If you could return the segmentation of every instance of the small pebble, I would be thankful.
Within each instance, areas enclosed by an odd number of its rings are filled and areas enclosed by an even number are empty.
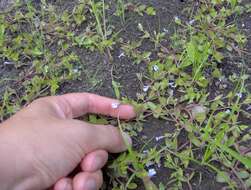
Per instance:
[[[156,170],[152,168],[153,169],[149,169],[148,171],[148,175],[150,178],[156,175],[157,174]]]
[[[111,105],[113,109],[117,109],[118,108],[120,104],[116,102],[117,103],[112,103],[112,105]]]

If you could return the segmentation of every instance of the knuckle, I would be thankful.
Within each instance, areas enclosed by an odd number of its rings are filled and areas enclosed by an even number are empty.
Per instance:
[[[44,98],[39,98],[33,101],[30,105],[33,106],[39,106],[43,105],[50,104],[49,98],[47,97],[42,97]]]

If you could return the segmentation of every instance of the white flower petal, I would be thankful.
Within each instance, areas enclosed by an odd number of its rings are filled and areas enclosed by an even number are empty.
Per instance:
[[[159,67],[156,65],[153,66],[153,71],[157,72],[158,70],[159,72]]]
[[[158,136],[160,137],[155,137],[155,139],[157,142],[165,138],[165,136]]]
[[[118,57],[118,58],[125,57],[125,55],[123,51]]]
[[[147,86],[147,85],[143,87],[143,91],[146,92],[149,90],[150,86]]]
[[[149,169],[148,172],[148,176],[151,177],[155,176],[157,173],[155,169],[153,168],[151,169]]]
[[[119,107],[120,103],[116,102],[112,103],[111,107],[114,109],[117,109]]]
[[[240,98],[244,97],[243,96],[242,93],[237,93],[236,95]]]

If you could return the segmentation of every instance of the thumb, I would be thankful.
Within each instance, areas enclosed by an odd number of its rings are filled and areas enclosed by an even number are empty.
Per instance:
[[[76,127],[68,127],[73,130],[74,130],[74,136],[75,140],[79,140],[78,141],[85,152],[86,153],[88,153],[98,149],[102,149],[107,151],[111,153],[117,153],[125,151],[131,146],[132,142],[131,138],[130,137],[127,133],[121,132],[118,128],[111,125],[94,125],[84,122],[77,120],[73,120]]]

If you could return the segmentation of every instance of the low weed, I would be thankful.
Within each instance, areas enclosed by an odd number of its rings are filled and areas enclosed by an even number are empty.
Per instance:
[[[78,80],[83,73],[95,87],[103,82],[96,79],[97,72],[82,71],[83,62],[81,56],[82,52],[94,53],[110,60],[106,63],[117,64],[117,61],[126,58],[129,64],[146,67],[145,74],[140,73],[136,74],[142,87],[136,92],[137,98],[133,100],[122,96],[124,88],[118,77],[112,76],[110,87],[114,91],[114,95],[123,102],[133,104],[137,113],[137,118],[131,122],[124,122],[90,114],[86,119],[92,123],[103,124],[118,124],[121,130],[130,134],[135,140],[133,147],[129,147],[129,151],[120,155],[117,159],[112,160],[108,168],[108,172],[113,190],[138,189],[141,183],[147,190],[163,189],[193,189],[196,181],[200,186],[205,176],[202,171],[208,171],[213,174],[216,181],[226,188],[231,189],[251,189],[251,184],[250,125],[250,111],[251,98],[249,87],[250,76],[247,71],[247,64],[245,46],[248,38],[238,27],[239,18],[243,15],[250,13],[250,5],[243,4],[236,0],[207,0],[192,2],[184,10],[181,15],[174,16],[172,24],[174,28],[172,34],[167,32],[164,25],[157,29],[147,29],[144,23],[140,22],[132,26],[138,30],[135,40],[123,39],[123,32],[134,18],[157,18],[159,9],[153,6],[121,0],[111,1],[116,3],[113,7],[109,1],[82,0],[59,13],[56,5],[43,0],[40,5],[30,1],[18,2],[9,10],[0,14],[0,54],[1,68],[8,65],[20,72],[8,87],[0,87],[6,89],[0,101],[0,120],[2,121],[16,112],[24,105],[41,96],[57,94],[66,82]],[[159,136],[145,137],[142,132],[146,128],[145,124],[156,120],[164,123],[172,128]],[[111,17],[121,20],[123,29],[118,29],[111,24]],[[165,180],[157,184],[155,175],[162,179],[161,175],[165,175]],[[120,49],[122,53],[118,58],[115,47]],[[150,48],[141,48],[147,43]]]

